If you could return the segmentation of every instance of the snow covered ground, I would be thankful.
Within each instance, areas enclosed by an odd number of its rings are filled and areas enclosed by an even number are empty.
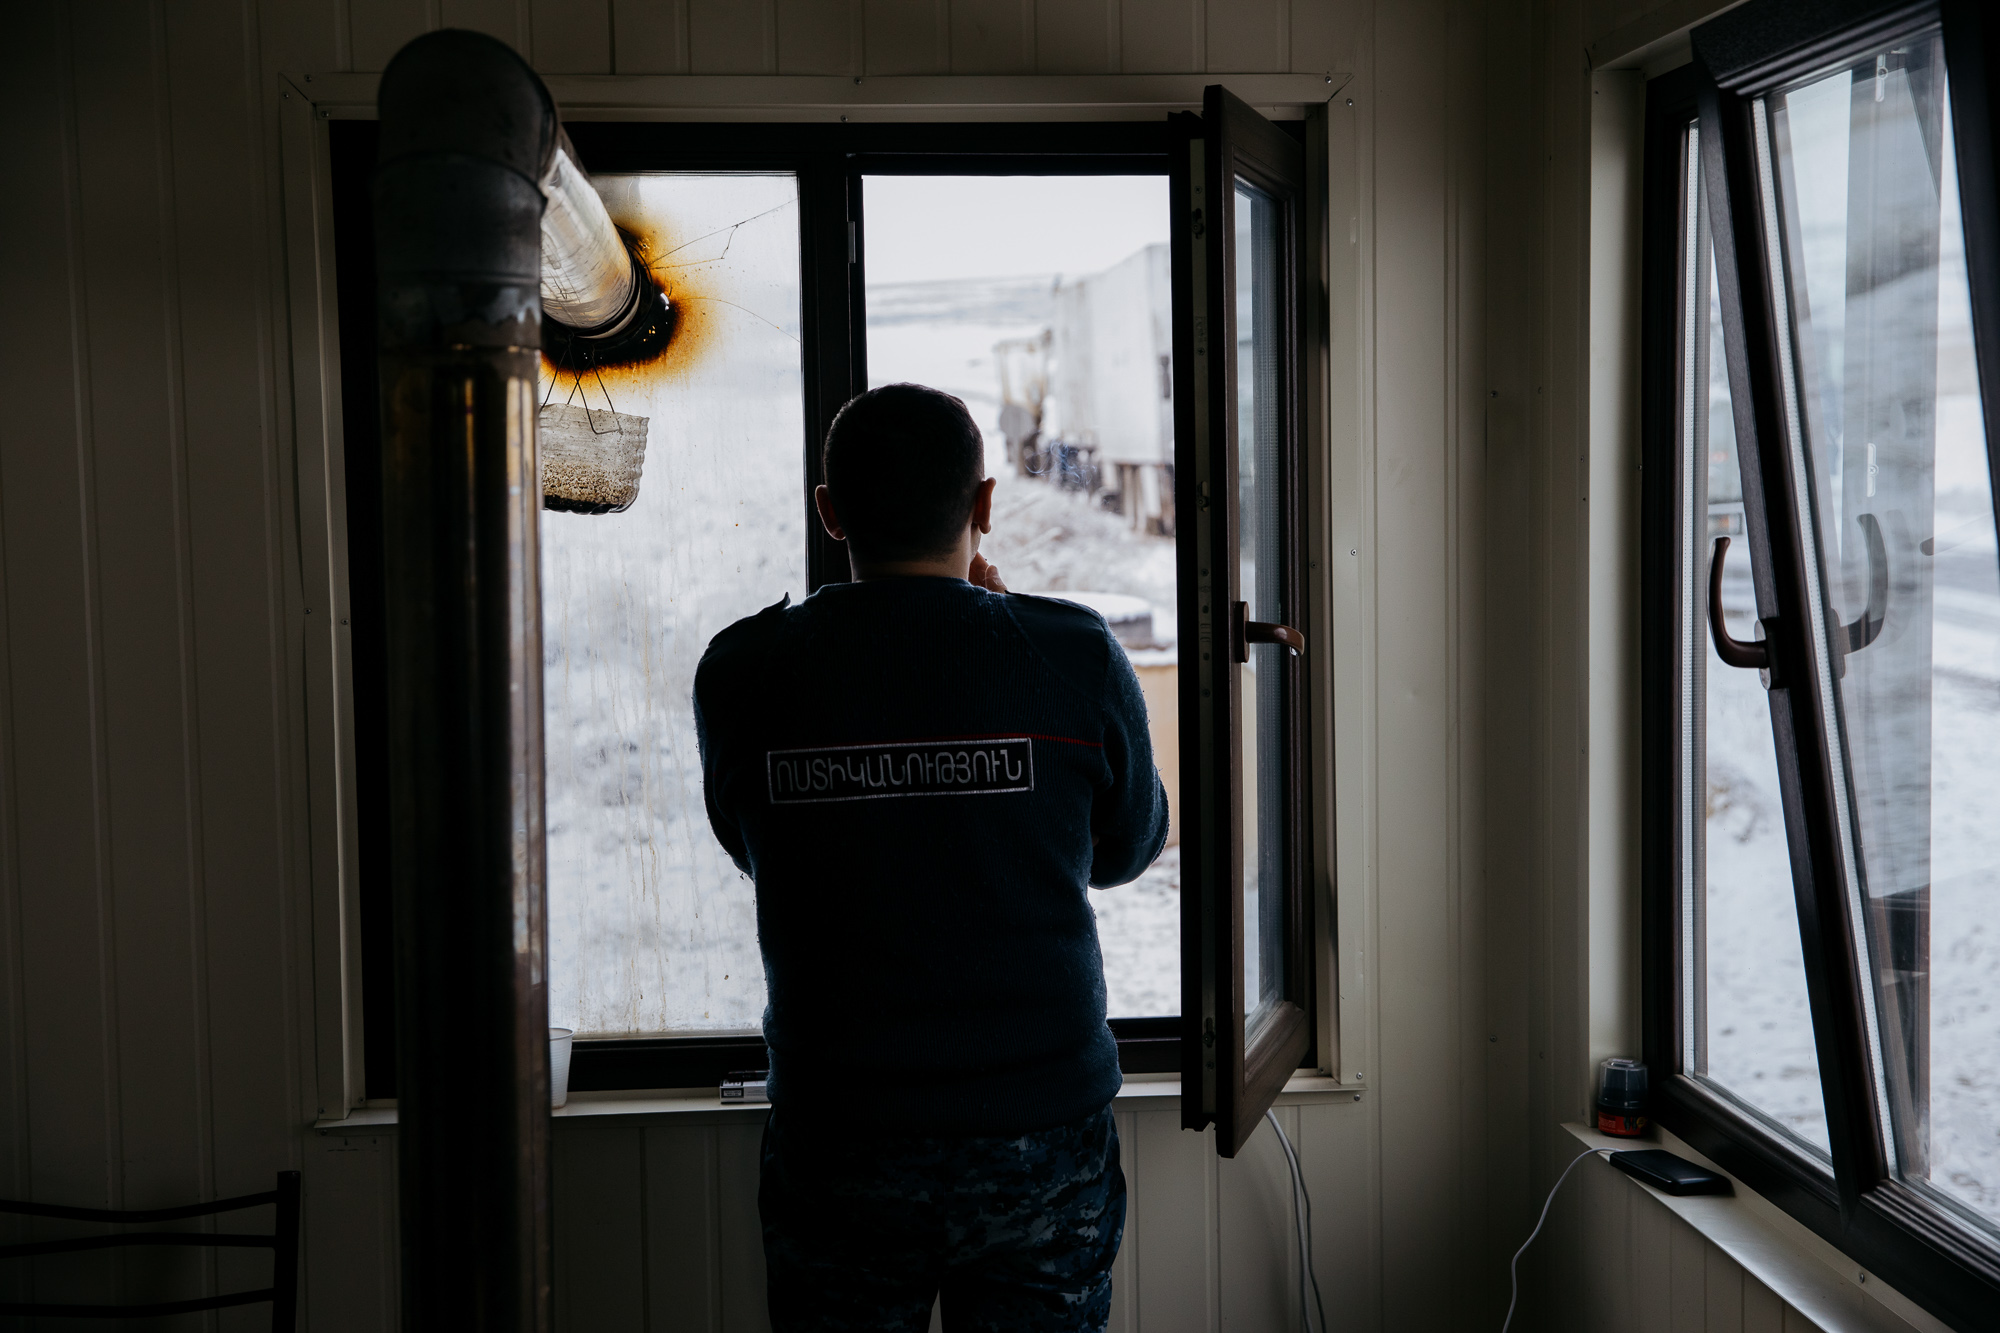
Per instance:
[[[1932,636],[1930,1010],[1929,1142],[1932,1186],[1987,1217],[2000,1220],[2000,908],[2000,604],[2000,578],[1989,515],[1977,498],[1941,496],[1938,530],[1952,531],[1954,514],[1974,535],[1936,553]],[[1716,1081],[1823,1151],[1828,1147],[1766,697],[1753,672],[1725,669],[1708,648],[1707,969],[1708,1072]],[[1738,565],[1724,586],[1724,606],[1740,638],[1752,617],[1747,566]]]

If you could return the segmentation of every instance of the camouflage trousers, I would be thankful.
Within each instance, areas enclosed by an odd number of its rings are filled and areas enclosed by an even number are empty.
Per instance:
[[[944,1326],[953,1333],[975,1330],[1103,1330],[1108,1321],[1112,1266],[1122,1235],[1127,1198],[1113,1114],[1108,1108],[1072,1123],[1011,1138],[858,1137],[788,1123],[774,1110],[765,1130],[759,1200],[767,1265],[769,1308],[773,1333],[905,1330],[923,1333],[940,1296]]]

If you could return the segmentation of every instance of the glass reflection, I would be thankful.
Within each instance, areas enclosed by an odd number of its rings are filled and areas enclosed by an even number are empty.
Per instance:
[[[1732,538],[1721,593],[1725,619],[1737,639],[1760,638],[1747,543],[1742,483],[1706,210],[1701,197],[1698,131],[1687,135],[1681,422],[1685,480],[1682,646],[1688,716],[1684,744],[1683,901],[1686,1067],[1821,1154],[1830,1150],[1768,702],[1757,672],[1725,666],[1716,655],[1706,625],[1707,575],[1716,537]]]
[[[1279,205],[1265,192],[1239,178],[1235,186],[1235,311],[1239,564],[1240,589],[1252,621],[1287,622],[1281,582],[1283,529],[1281,511],[1283,427],[1283,216]],[[1239,667],[1241,692],[1244,997],[1247,1046],[1286,991],[1284,942],[1286,822],[1284,772],[1285,648],[1261,643],[1250,647],[1249,662]]]
[[[1896,1172],[1989,1230],[2000,1224],[2000,1034],[1991,1012],[2000,995],[2000,821],[1993,818],[2000,761],[2000,559],[1972,334],[1946,76],[1940,43],[1933,33],[1771,98],[1765,105],[1771,180],[1787,242],[1787,286],[1799,370],[1793,390],[1810,478],[1809,511],[1826,578],[1821,610],[1822,689],[1833,705],[1828,721],[1848,790],[1842,814],[1850,902],[1865,935],[1877,1068]]]

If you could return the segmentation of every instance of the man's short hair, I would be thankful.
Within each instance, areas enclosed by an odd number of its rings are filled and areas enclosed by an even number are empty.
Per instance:
[[[852,550],[866,560],[909,560],[930,558],[949,552],[969,522],[975,495],[984,477],[984,439],[962,400],[927,386],[899,383],[875,388],[851,399],[833,419],[822,452],[823,473],[834,509]]]

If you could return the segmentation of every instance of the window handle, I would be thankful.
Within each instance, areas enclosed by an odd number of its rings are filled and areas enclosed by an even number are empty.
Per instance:
[[[1731,636],[1725,625],[1721,604],[1721,590],[1725,556],[1730,544],[1730,537],[1722,536],[1716,539],[1709,580],[1708,617],[1713,642],[1718,658],[1728,666],[1748,669],[1769,670],[1770,658],[1768,641],[1740,641]]]
[[[1275,622],[1259,622],[1249,620],[1247,602],[1234,602],[1232,617],[1232,643],[1234,660],[1246,663],[1249,659],[1248,649],[1251,644],[1275,644],[1284,646],[1295,656],[1302,656],[1305,649],[1305,639],[1302,633],[1291,626]]]
[[[1868,646],[1878,637],[1884,624],[1889,586],[1886,551],[1878,521],[1872,513],[1863,513],[1857,519],[1865,534],[1870,574],[1868,598],[1865,610],[1857,619],[1844,627],[1846,652],[1852,654]]]

